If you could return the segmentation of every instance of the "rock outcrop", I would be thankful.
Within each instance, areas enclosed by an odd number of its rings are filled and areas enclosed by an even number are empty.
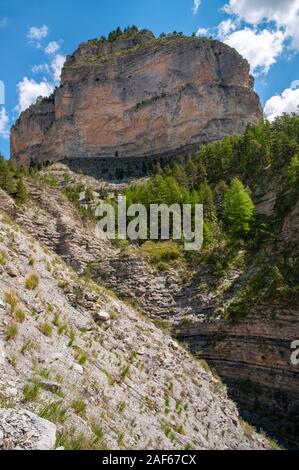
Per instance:
[[[79,167],[88,161],[94,172],[99,164],[103,173],[123,158],[135,161],[158,156],[170,158],[179,153],[183,155],[197,148],[200,143],[221,139],[227,134],[242,133],[248,124],[258,122],[262,114],[259,98],[253,91],[253,79],[249,73],[249,64],[236,51],[218,41],[194,37],[174,36],[156,39],[151,32],[145,30],[138,32],[129,32],[113,42],[90,41],[81,45],[75,53],[67,58],[62,74],[61,85],[50,98],[43,99],[22,113],[11,132],[11,155],[13,161],[24,166],[39,165],[68,158],[71,162],[80,160]],[[91,166],[90,160],[96,159]]]
[[[82,220],[73,205],[56,188],[38,187],[31,183],[27,185],[32,203],[16,210],[15,220],[31,234],[51,248],[79,273],[92,266],[92,275],[95,280],[117,293],[119,297],[136,305],[151,318],[161,324],[165,323],[179,340],[186,343],[194,355],[204,358],[216,368],[218,373],[229,387],[229,391],[240,407],[266,428],[289,440],[294,445],[298,445],[298,369],[290,364],[291,342],[297,338],[298,324],[298,305],[286,302],[282,304],[270,298],[260,304],[239,324],[233,326],[222,318],[224,304],[229,303],[242,290],[247,274],[237,269],[230,269],[222,284],[215,286],[215,280],[210,267],[204,263],[194,273],[190,271],[186,280],[178,267],[163,272],[147,262],[134,247],[123,251],[113,246],[110,242],[99,240],[95,237],[94,224],[88,220]],[[288,216],[283,223],[283,241],[280,248],[282,257],[287,245],[298,238],[297,218]],[[84,181],[86,177],[70,174],[71,181]],[[234,286],[231,294],[225,294],[225,283]],[[61,183],[66,169],[59,163],[61,178]],[[274,253],[263,253],[262,258],[274,256]],[[253,262],[249,270],[253,271],[259,268]],[[295,215],[299,205],[295,205],[291,214]],[[87,185],[92,185],[92,180],[88,179]],[[279,255],[276,246],[275,255]]]
[[[273,431],[279,436],[288,440],[291,446],[298,447],[298,439],[299,379],[298,368],[293,366],[290,361],[291,351],[291,344],[298,331],[298,306],[289,306],[285,304],[276,304],[270,301],[261,304],[249,317],[238,325],[233,326],[213,318],[187,323],[182,322],[174,329],[176,337],[187,344],[193,354],[205,358],[217,371],[229,388],[230,395],[244,412],[248,413],[256,422]]]
[[[12,409],[0,409],[0,450],[51,450],[55,449],[56,437],[56,426],[52,423],[26,410],[22,410],[16,411]]]
[[[217,449],[271,449],[269,441],[240,419],[236,406],[227,396],[226,388],[209,370],[207,364],[198,362],[180,345],[131,308],[93,282],[82,279],[49,249],[29,236],[1,211],[0,216],[0,251],[6,254],[0,278],[0,338],[3,342],[5,353],[0,372],[0,448],[53,448],[57,426],[56,447],[81,450],[96,449]],[[34,289],[25,282],[33,271],[38,274],[38,282]],[[6,267],[12,262],[17,276],[12,278]],[[56,426],[41,421],[31,413],[51,422]]]

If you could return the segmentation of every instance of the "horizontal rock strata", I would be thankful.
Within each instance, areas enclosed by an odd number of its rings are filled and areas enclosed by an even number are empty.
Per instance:
[[[249,64],[236,51],[218,41],[203,38],[175,36],[157,39],[147,30],[107,43],[92,41],[81,45],[73,55],[68,57],[62,73],[61,85],[50,98],[40,100],[21,115],[11,133],[11,154],[13,161],[23,166],[43,164],[68,158],[86,158],[103,157],[113,159],[128,157],[132,158],[159,155],[171,155],[175,152],[194,149],[201,143],[220,139],[228,134],[242,133],[248,124],[258,122],[262,115],[259,99],[253,90],[253,80],[249,73]]]

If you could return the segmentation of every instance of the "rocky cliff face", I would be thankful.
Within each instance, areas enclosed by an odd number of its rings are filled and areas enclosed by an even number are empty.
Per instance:
[[[46,187],[38,187],[31,182],[28,186],[32,204],[13,209],[8,201],[2,200],[2,204],[21,226],[53,250],[79,273],[92,267],[91,274],[96,281],[117,293],[121,299],[130,301],[158,324],[169,328],[175,337],[186,344],[195,356],[205,359],[214,366],[227,385],[232,396],[242,409],[263,426],[298,446],[298,370],[290,362],[291,342],[297,338],[298,324],[298,303],[288,300],[283,302],[268,298],[258,304],[244,320],[237,325],[233,325],[223,319],[224,306],[238,296],[248,276],[258,269],[260,261],[253,258],[250,266],[244,271],[237,267],[230,268],[222,281],[215,284],[213,267],[203,261],[195,271],[189,270],[186,277],[178,265],[166,271],[160,271],[141,256],[139,251],[133,247],[123,250],[114,247],[111,243],[98,240],[94,235],[94,224],[89,220],[82,221],[77,211],[58,189]],[[298,203],[282,223],[281,246],[270,247],[260,255],[262,259],[285,256],[290,242],[298,244]],[[99,182],[70,172],[70,184],[76,184],[80,181],[89,186],[99,187]],[[61,185],[65,184],[64,175],[67,169],[63,164],[55,164],[52,170]],[[273,199],[273,194],[267,192],[257,210],[265,211],[264,200]],[[231,293],[227,293],[229,285],[233,286]],[[243,256],[242,250],[236,257]]]
[[[209,370],[207,364],[198,362],[181,346],[130,307],[98,285],[77,275],[52,251],[29,235],[10,219],[6,211],[0,210],[0,449],[50,449],[54,447],[79,450],[134,449],[270,449],[271,445],[268,440],[242,421],[233,402],[228,399],[225,387]],[[0,190],[0,206],[16,216],[17,209],[7,195]],[[36,284],[28,283],[34,273]],[[72,211],[67,215],[72,218]]]
[[[253,80],[249,73],[249,65],[236,51],[219,42],[201,38],[175,36],[157,39],[148,30],[126,34],[112,42],[91,41],[81,45],[73,55],[68,57],[62,73],[61,85],[50,98],[42,100],[37,104],[32,106],[22,114],[11,132],[11,153],[13,161],[25,166],[61,160],[65,158],[112,158],[166,155],[178,150],[191,150],[203,142],[221,139],[225,134],[242,133],[248,123],[255,123],[262,117],[259,99],[253,90]]]

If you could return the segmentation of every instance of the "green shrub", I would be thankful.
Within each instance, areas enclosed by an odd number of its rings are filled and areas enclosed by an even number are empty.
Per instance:
[[[61,407],[61,403],[59,402],[50,402],[45,405],[43,409],[39,412],[39,416],[44,419],[48,420],[56,424],[61,424],[62,426],[65,422],[67,418],[67,409]]]
[[[154,323],[156,327],[162,330],[164,334],[169,334],[170,332],[170,324],[169,320],[165,319],[156,318],[155,320],[154,318]]]
[[[2,265],[2,266],[6,264],[7,262],[8,256],[6,251],[1,250],[0,253],[0,265]]]
[[[121,377],[123,380],[129,375],[130,371],[130,365],[128,365],[124,367],[121,373]]]
[[[29,266],[33,267],[35,263],[35,261],[34,257],[30,257],[29,261],[28,265],[29,263]]]
[[[129,241],[124,239],[118,238],[115,239],[111,241],[112,245],[116,247],[117,248],[125,249],[126,248],[129,246]]]
[[[208,364],[204,359],[201,359],[198,361],[201,366],[206,372],[210,372],[211,370]]]
[[[26,315],[24,311],[20,309],[18,309],[15,314],[15,316],[16,320],[20,323],[23,323],[25,321]]]
[[[44,186],[49,186],[53,188],[57,188],[59,183],[57,178],[56,176],[52,174],[47,174],[49,175],[37,175],[35,178],[35,179],[39,185]]]
[[[82,352],[84,353],[78,355],[77,360],[77,362],[81,365],[85,365],[87,361],[88,357],[86,352]]]
[[[72,347],[74,343],[75,339],[75,332],[72,330],[71,329],[68,333],[69,340],[68,347]],[[62,332],[64,331],[65,327],[63,327]]]
[[[27,384],[23,387],[23,401],[26,402],[30,402],[35,401],[39,398],[41,387],[40,383],[37,381],[33,381],[33,383]]]
[[[114,386],[115,384],[115,380],[108,371],[103,368],[100,370],[103,372],[107,379],[110,386]]]
[[[182,254],[179,246],[173,241],[159,242],[156,243],[151,241],[147,241],[142,245],[141,250],[144,255],[153,263],[157,265],[161,269],[166,269],[169,265],[178,260],[182,257]]]
[[[126,402],[123,402],[119,403],[119,404],[117,408],[120,413],[122,413],[125,409],[127,405]]]
[[[288,169],[288,181],[291,187],[298,188],[299,176],[299,154],[297,154],[293,156],[290,162]]]
[[[18,327],[16,323],[14,322],[10,322],[7,327],[6,330],[6,338],[8,341],[16,338],[18,334]]]
[[[279,289],[284,286],[284,277],[276,265],[272,267],[262,269],[249,279],[247,283],[236,299],[227,307],[227,317],[232,323],[236,323],[245,318],[262,299],[265,299],[270,296],[274,297]]]
[[[32,273],[28,275],[25,281],[25,287],[29,290],[34,290],[38,287],[39,283],[39,277],[36,273]]]
[[[19,302],[19,300],[15,291],[12,290],[5,293],[4,298],[5,301],[10,307],[11,314],[13,314]]]
[[[45,369],[40,369],[37,373],[39,376],[45,378],[46,380],[50,379],[51,373],[49,369],[43,368]]]
[[[39,328],[42,333],[46,336],[48,337],[52,337],[53,332],[53,328],[52,325],[47,322],[46,322],[42,324],[41,324]]]
[[[86,451],[91,450],[96,451],[103,450],[107,450],[107,445],[105,442],[103,437],[99,437],[94,433],[90,436],[82,433],[78,434],[75,428],[71,427],[70,429],[64,429],[63,432],[58,432],[58,437],[56,443],[56,447],[63,447],[67,451],[76,451],[81,450]]]
[[[9,362],[12,366],[14,368],[16,368],[18,360],[17,361],[17,356],[13,354],[13,355],[8,358]]]
[[[79,416],[84,416],[86,411],[86,405],[85,401],[81,399],[77,399],[72,402],[71,406],[76,414],[81,415]]]

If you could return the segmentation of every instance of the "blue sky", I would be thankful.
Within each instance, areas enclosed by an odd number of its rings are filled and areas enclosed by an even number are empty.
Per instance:
[[[162,32],[182,31],[186,34],[194,33],[216,37],[235,48],[249,60],[252,71],[256,78],[255,88],[261,98],[266,113],[270,119],[283,112],[295,111],[299,103],[299,0],[41,0],[1,0],[0,9],[0,54],[1,60],[0,79],[5,85],[5,104],[1,100],[1,86],[0,90],[0,151],[9,157],[9,129],[21,111],[36,100],[37,96],[50,94],[54,86],[58,84],[61,67],[66,55],[73,52],[81,42],[107,34],[118,26],[124,27],[135,24],[140,28],[150,28],[157,36]]]

